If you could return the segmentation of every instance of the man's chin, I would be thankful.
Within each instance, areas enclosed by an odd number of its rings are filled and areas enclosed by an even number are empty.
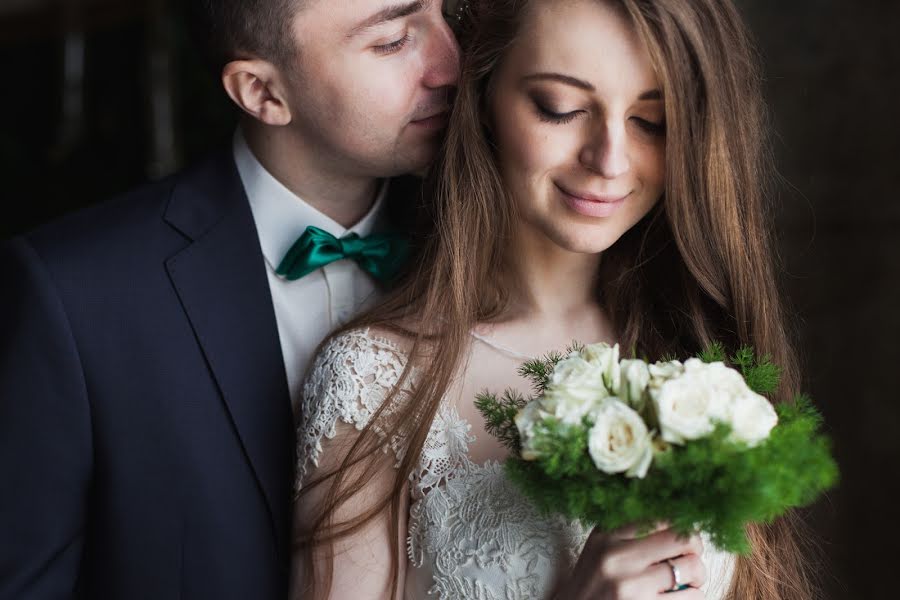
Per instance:
[[[403,153],[397,152],[395,155],[395,161],[391,169],[393,176],[410,174],[423,177],[433,165],[437,155],[440,140],[436,140],[428,144],[420,144],[413,153],[408,151],[412,149],[408,145]]]
[[[404,174],[413,175],[424,178],[435,165],[436,156],[436,152],[432,152],[424,159],[414,164],[409,165],[408,169],[404,171]]]

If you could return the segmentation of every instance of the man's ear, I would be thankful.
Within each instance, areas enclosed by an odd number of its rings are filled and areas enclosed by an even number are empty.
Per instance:
[[[292,117],[285,90],[281,73],[272,63],[258,59],[233,60],[225,65],[222,72],[222,84],[230,98],[244,111],[258,120],[268,125],[281,126],[290,124]]]

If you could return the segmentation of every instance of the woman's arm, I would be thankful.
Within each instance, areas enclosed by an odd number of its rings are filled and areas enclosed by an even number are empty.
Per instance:
[[[363,528],[349,536],[328,545],[295,548],[292,560],[291,599],[324,598],[342,600],[402,598],[405,579],[408,500],[408,489],[403,487],[396,560],[399,566],[398,594],[394,595],[391,577],[392,564],[390,506],[386,508]],[[354,481],[365,472],[364,482],[336,512],[334,522],[343,523],[369,513],[392,489],[396,475],[393,453],[380,453],[371,460],[365,460],[347,472],[344,482]],[[338,423],[335,439],[323,439],[318,466],[307,475],[308,482],[323,474],[338,470],[360,433],[356,428],[345,423]],[[294,507],[294,523],[295,533],[309,530],[320,513],[322,504],[332,487],[333,478],[302,492]],[[328,594],[324,595],[328,564],[327,557],[329,552],[333,552],[333,560],[330,566],[331,584]],[[313,573],[304,572],[304,557],[311,553]],[[310,582],[314,582],[315,594],[310,596]]]

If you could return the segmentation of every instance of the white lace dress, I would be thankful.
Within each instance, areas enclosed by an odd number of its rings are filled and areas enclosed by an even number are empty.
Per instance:
[[[468,458],[469,445],[475,441],[468,424],[445,400],[431,426],[417,469],[411,475],[407,545],[408,559],[405,589],[406,599],[510,600],[548,598],[560,576],[565,575],[574,565],[588,534],[583,528],[560,517],[542,517],[504,475],[502,465],[493,460],[477,465]],[[362,429],[401,376],[407,358],[395,344],[364,331],[353,331],[333,339],[317,355],[304,387],[298,435],[297,490],[318,463],[323,437],[334,438],[338,420]],[[731,576],[732,558],[707,544],[703,559],[710,574],[706,598],[721,598]],[[385,448],[400,459],[403,451],[403,440],[385,439]]]

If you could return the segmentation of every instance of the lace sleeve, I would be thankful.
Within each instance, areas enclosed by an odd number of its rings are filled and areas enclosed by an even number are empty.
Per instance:
[[[322,449],[322,438],[334,439],[339,420],[359,430],[363,429],[399,380],[406,363],[406,357],[394,342],[371,335],[368,330],[347,332],[331,339],[316,356],[303,388],[297,433],[297,468],[294,492],[299,492],[309,471],[317,465]],[[392,449],[399,459],[402,454],[400,440],[385,440],[385,450]],[[380,435],[385,436],[380,429],[375,429]]]

